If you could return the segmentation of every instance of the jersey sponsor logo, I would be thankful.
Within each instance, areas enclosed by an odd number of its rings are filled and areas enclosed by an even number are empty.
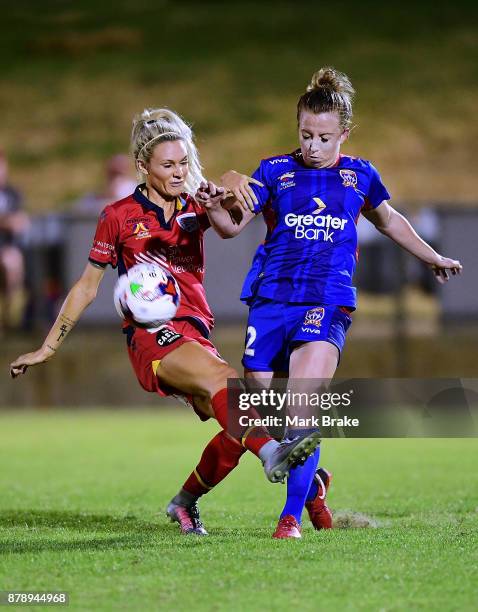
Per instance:
[[[178,245],[170,245],[168,254],[163,248],[161,253],[157,250],[149,251],[142,253],[135,253],[134,256],[137,263],[152,263],[159,264],[170,269],[173,273],[178,274],[186,272],[200,273],[204,273],[204,268],[199,257],[195,254],[184,253]]]
[[[319,336],[321,332],[320,329],[314,328],[305,327],[301,327],[301,331],[305,333],[318,334]]]
[[[303,324],[306,326],[312,326],[317,328],[321,328],[321,322],[325,314],[325,310],[324,307],[318,307],[311,309],[306,312]],[[303,329],[303,331],[313,331],[309,330]]]
[[[139,223],[144,223],[148,224],[149,220],[150,220],[149,217],[145,216],[139,216],[141,217],[136,217],[130,218],[126,220],[126,225],[128,226],[135,225]]]
[[[313,214],[317,214],[322,212],[326,207],[326,205],[321,198],[317,197],[312,198],[317,205],[317,208],[314,212],[313,210]]]
[[[96,253],[100,255],[109,256],[113,254],[115,250],[114,245],[98,240],[94,240],[91,251],[91,254]]]
[[[115,249],[114,245],[109,244],[109,243],[102,241],[96,240],[92,243],[94,247],[98,247],[100,249],[105,249],[106,251],[113,252]]]
[[[143,239],[152,237],[151,236],[151,234],[149,230],[149,225],[145,222],[139,222],[134,225],[133,231],[133,235],[135,235],[137,241],[138,240]]]
[[[170,345],[175,342],[183,336],[172,329],[165,327],[159,330],[156,335],[156,340],[158,345],[162,347]]]
[[[280,163],[286,163],[290,160],[287,158],[276,158],[278,159],[269,160],[269,162],[272,166],[273,165]]]
[[[342,184],[346,187],[351,187],[355,188],[357,185],[357,177],[355,171],[352,170],[342,169],[339,172],[339,173],[343,181]]]
[[[334,216],[330,214],[324,215],[321,214],[327,205],[318,197],[312,199],[317,205],[317,209],[310,214],[305,214],[288,213],[285,217],[285,224],[289,227],[294,229],[294,234],[295,238],[300,239],[304,238],[307,240],[321,240],[325,242],[333,242],[335,230],[339,231],[343,230],[348,221],[338,216]]]
[[[279,177],[279,190],[281,191],[291,187],[295,187],[296,185],[295,181],[293,180],[296,173],[292,172],[286,172]]]
[[[190,233],[196,231],[199,227],[199,223],[197,217],[195,213],[184,213],[176,218],[178,225],[184,230]]]

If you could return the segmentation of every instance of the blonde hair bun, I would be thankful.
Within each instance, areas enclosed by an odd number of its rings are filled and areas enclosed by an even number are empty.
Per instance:
[[[355,91],[347,75],[338,71],[332,67],[323,67],[312,75],[311,81],[306,90],[308,92],[320,89],[327,89],[333,92],[346,95],[350,98],[353,98]]]
[[[297,104],[297,120],[299,124],[302,111],[306,111],[314,113],[337,112],[339,116],[340,126],[344,129],[350,129],[352,121],[353,111],[353,100],[355,91],[350,80],[346,74],[338,71],[332,67],[323,67],[312,75],[311,81],[306,90],[300,97]]]

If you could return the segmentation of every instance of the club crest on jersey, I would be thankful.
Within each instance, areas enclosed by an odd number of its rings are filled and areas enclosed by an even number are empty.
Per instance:
[[[199,227],[199,223],[197,217],[195,213],[185,213],[178,216],[176,220],[179,226],[184,230],[190,233],[196,231]]]
[[[151,235],[149,229],[148,224],[144,222],[139,222],[134,225],[133,234],[134,235],[135,235],[137,240],[138,240],[151,237]]]
[[[326,310],[322,307],[318,307],[307,311],[305,317],[304,321],[304,325],[308,326],[309,325],[317,327],[321,327],[321,322],[323,318]]]
[[[352,170],[342,169],[339,172],[341,177],[343,181],[343,186],[347,187],[351,187],[355,188],[357,185],[357,177],[355,171]]]

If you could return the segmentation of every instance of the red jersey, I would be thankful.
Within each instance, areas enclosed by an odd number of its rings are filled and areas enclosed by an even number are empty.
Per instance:
[[[100,215],[89,259],[94,264],[104,266],[109,264],[114,268],[118,267],[119,275],[123,274],[135,264],[144,262],[157,263],[168,268],[175,277],[180,287],[181,295],[180,305],[175,318],[193,318],[204,328],[206,333],[213,327],[214,319],[206,299],[203,283],[204,275],[204,256],[203,233],[210,225],[206,212],[188,195],[177,198],[175,211],[169,222],[165,221],[163,209],[152,202],[144,195],[138,185],[133,195],[107,206]]]

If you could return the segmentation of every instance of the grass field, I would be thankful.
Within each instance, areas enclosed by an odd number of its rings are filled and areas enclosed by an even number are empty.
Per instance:
[[[72,609],[86,610],[153,609],[188,610],[402,610],[409,609],[476,610],[477,582],[478,474],[476,468],[478,445],[477,440],[335,440],[324,443],[323,463],[335,473],[329,501],[334,510],[363,512],[377,522],[377,528],[315,532],[306,524],[302,541],[274,541],[270,537],[286,489],[266,482],[254,457],[245,456],[236,472],[201,503],[203,519],[211,535],[207,538],[184,537],[164,516],[163,508],[195,463],[205,442],[215,430],[214,423],[200,424],[187,411],[160,413],[141,411],[24,412],[0,414],[0,547],[0,590],[68,590]]]

